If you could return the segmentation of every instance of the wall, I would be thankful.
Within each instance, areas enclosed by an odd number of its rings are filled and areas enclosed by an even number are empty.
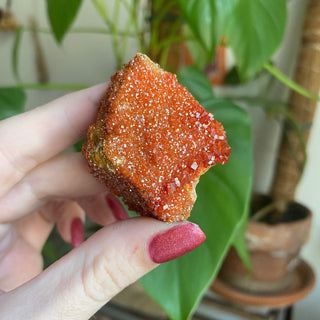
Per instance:
[[[313,222],[309,241],[302,250],[302,256],[313,268],[318,279],[320,278],[320,199],[320,182],[320,171],[319,167],[320,159],[320,150],[318,142],[320,135],[320,112],[318,104],[307,149],[308,158],[306,167],[304,173],[297,189],[296,200],[305,205],[313,212]],[[281,48],[278,52],[275,57],[281,68],[281,70],[287,74],[293,74],[296,61],[297,52],[300,44],[300,38],[307,1],[295,0],[288,1],[289,9],[288,23],[284,41]],[[295,320],[301,319],[316,320],[320,319],[320,307],[319,303],[320,291],[320,284],[318,280],[313,291],[307,297],[296,304],[294,315]],[[275,93],[278,98],[286,97],[286,92],[283,92],[283,87],[280,86]]]
[[[40,37],[48,63],[48,68],[51,82],[78,83],[90,85],[108,80],[110,76],[115,70],[115,60],[112,53],[110,37],[104,35],[80,34],[68,34],[61,48],[54,42],[52,36],[41,33]],[[303,251],[304,258],[312,265],[320,279],[320,199],[319,192],[320,171],[319,167],[320,159],[320,149],[318,145],[318,138],[320,134],[320,112],[318,111],[314,122],[311,136],[308,146],[308,163],[302,180],[297,193],[297,199],[308,206],[314,212],[314,218],[310,240]],[[258,125],[254,129],[256,140],[255,160],[261,165],[255,167],[255,189],[262,191],[268,190],[271,182],[270,177],[275,161],[274,154],[278,146],[278,139],[280,131],[278,125],[260,114],[255,116],[257,121],[263,121],[263,130],[258,131]],[[306,1],[296,0],[289,1],[290,16],[289,23],[283,47],[279,51],[276,56],[277,61],[281,64],[282,70],[289,74],[293,72],[295,54],[299,41],[299,35]],[[15,0],[12,5],[18,21],[26,25],[30,16],[34,14],[42,27],[47,26],[47,22],[43,0],[31,0],[19,1]],[[34,59],[34,53],[30,32],[24,32],[20,55],[20,69],[22,81],[35,82],[36,78]],[[11,70],[11,51],[13,43],[13,36],[0,34],[0,85],[9,85],[15,83]],[[318,302],[320,294],[320,284],[318,283],[314,291],[305,299],[298,303],[295,312],[295,319],[305,319],[314,320],[319,319],[320,311],[320,306]],[[87,26],[104,27],[103,23],[97,15],[90,1],[84,1],[82,10],[76,20],[75,26]],[[35,107],[53,99],[65,93],[65,91],[46,90],[42,91],[28,90],[27,108]],[[133,55],[138,49],[133,41],[128,44],[129,51],[125,54],[127,59]],[[283,88],[279,87],[278,94],[282,95]],[[1,6],[5,1],[0,1]],[[269,132],[269,136],[264,133]],[[263,145],[262,149],[258,148]]]

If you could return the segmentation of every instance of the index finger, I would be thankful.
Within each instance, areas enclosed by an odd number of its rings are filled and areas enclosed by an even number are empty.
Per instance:
[[[57,99],[45,105],[19,115],[0,122],[0,196],[17,182],[29,171],[42,162],[50,158],[78,141],[85,136],[87,128],[95,119],[99,105],[99,101],[106,89],[107,84],[103,83],[90,88],[72,93]]]

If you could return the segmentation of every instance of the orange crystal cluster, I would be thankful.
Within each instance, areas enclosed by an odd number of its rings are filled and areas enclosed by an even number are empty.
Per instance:
[[[187,89],[178,83],[175,75],[162,69],[145,55],[137,54],[133,59],[111,78],[111,82],[101,102],[97,120],[88,130],[88,139],[83,147],[83,151],[88,161],[91,172],[99,179],[105,183],[111,192],[122,197],[124,202],[133,210],[142,215],[151,216],[163,221],[169,222],[180,221],[187,219],[196,199],[195,188],[201,174],[217,163],[222,164],[226,163],[231,150],[227,143],[225,133],[221,124],[194,99]]]

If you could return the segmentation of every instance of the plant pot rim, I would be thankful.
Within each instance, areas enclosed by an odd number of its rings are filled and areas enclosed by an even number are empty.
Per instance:
[[[310,232],[312,219],[312,212],[305,206],[296,201],[289,201],[285,212],[283,216],[286,217],[286,221],[282,221],[272,224],[262,221],[253,221],[249,220],[247,226],[246,239],[247,247],[251,250],[259,251],[285,253],[289,255],[296,254],[307,240]],[[264,195],[258,194],[252,197],[252,202],[251,209],[255,212],[266,206],[273,202],[272,197]]]

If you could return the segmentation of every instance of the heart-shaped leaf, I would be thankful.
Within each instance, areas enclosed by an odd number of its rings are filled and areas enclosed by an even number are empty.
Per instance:
[[[201,178],[197,190],[198,198],[192,212],[190,220],[198,224],[203,230],[207,237],[205,243],[192,252],[178,259],[163,264],[141,279],[142,284],[146,290],[166,311],[172,320],[184,320],[188,318],[213,280],[226,253],[246,215],[251,188],[252,174],[252,152],[250,122],[248,116],[243,110],[226,100],[212,98],[202,103],[205,108],[213,113],[216,119],[222,122],[227,133],[228,141],[232,148],[230,159],[226,165],[212,168]],[[183,81],[189,83],[191,92],[196,91],[191,81]]]
[[[26,98],[25,92],[21,89],[17,88],[6,88],[2,87],[1,89],[0,87],[0,120],[7,118],[20,113],[24,111],[24,105]]]
[[[286,23],[286,0],[238,0],[226,14],[224,5],[218,7],[218,16],[223,18],[223,20],[219,19],[222,25],[222,31],[226,38],[228,44],[231,48],[235,57],[237,66],[242,80],[247,80],[253,77],[263,66],[270,58],[281,42],[283,37]]]
[[[60,43],[74,20],[80,7],[82,0],[70,0],[66,1],[62,0],[47,0],[47,11],[52,30],[57,41]]]

